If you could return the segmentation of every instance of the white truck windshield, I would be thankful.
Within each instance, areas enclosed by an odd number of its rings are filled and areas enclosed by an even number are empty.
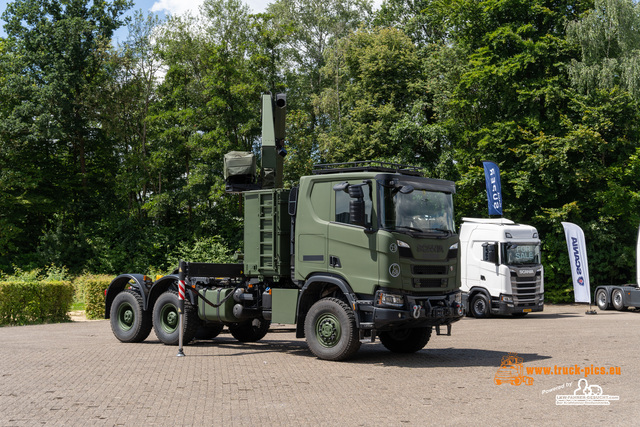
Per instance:
[[[508,265],[523,265],[540,264],[540,244],[518,244],[509,243],[503,244],[504,252],[504,263]]]

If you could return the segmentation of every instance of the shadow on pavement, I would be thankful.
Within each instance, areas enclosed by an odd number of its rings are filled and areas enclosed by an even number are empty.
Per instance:
[[[416,353],[406,354],[392,353],[379,343],[363,343],[359,350],[352,359],[341,363],[381,365],[388,366],[420,368],[445,367],[498,367],[503,356],[509,353],[509,350],[501,351],[466,348],[429,349],[428,346]],[[230,337],[220,336],[211,341],[207,340],[195,341],[185,347],[184,351],[188,354],[189,347],[212,348],[217,347],[236,350],[225,354],[195,355],[193,357],[233,357],[237,356],[264,353],[281,352],[296,356],[316,358],[308,348],[304,339],[288,340],[268,339],[273,336],[270,332],[263,340],[253,343],[241,343]],[[536,353],[517,353],[526,362],[549,359],[552,357]],[[326,363],[337,363],[328,361]]]

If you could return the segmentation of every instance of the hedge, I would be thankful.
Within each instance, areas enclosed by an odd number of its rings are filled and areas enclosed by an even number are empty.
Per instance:
[[[73,302],[74,296],[74,285],[69,281],[0,281],[0,325],[17,325],[69,321],[68,312]]]
[[[88,319],[104,319],[105,309],[105,291],[115,276],[106,275],[87,275],[77,277],[74,282],[76,289],[76,299],[85,303],[85,314]]]

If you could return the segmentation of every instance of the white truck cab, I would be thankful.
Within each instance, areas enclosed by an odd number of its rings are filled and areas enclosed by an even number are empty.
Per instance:
[[[463,293],[463,303],[468,313],[478,318],[492,315],[506,315],[523,316],[531,312],[542,311],[544,306],[544,274],[541,262],[540,241],[537,230],[532,226],[521,224],[503,218],[495,219],[463,218],[459,236],[460,240],[461,272],[461,289]]]

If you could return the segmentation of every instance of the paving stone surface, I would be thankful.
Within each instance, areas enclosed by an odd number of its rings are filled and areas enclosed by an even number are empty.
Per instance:
[[[391,354],[379,342],[363,344],[353,361],[331,362],[316,359],[289,326],[275,325],[262,342],[247,344],[237,342],[226,331],[213,341],[198,341],[185,347],[185,358],[176,357],[178,348],[162,345],[153,334],[142,344],[122,344],[112,334],[108,320],[0,328],[0,426],[216,426],[307,425],[312,426],[447,425],[637,425],[640,414],[640,366],[638,352],[640,345],[640,312],[600,312],[592,316],[585,315],[585,305],[547,305],[544,312],[521,318],[464,319],[453,326],[452,336],[433,336],[423,351],[408,355]],[[522,376],[533,378],[531,385],[496,384],[495,379],[504,358],[511,352],[522,358]],[[558,397],[584,394],[585,383],[579,380],[586,379],[592,393],[601,393],[609,404],[593,405],[594,399],[582,397],[583,404],[557,405]]]

